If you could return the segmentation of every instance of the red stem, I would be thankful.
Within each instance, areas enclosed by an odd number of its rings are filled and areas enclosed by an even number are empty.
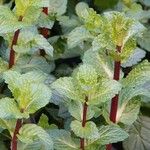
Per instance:
[[[16,123],[15,131],[14,132],[11,144],[11,150],[17,150],[17,134],[18,134],[20,129],[22,125],[22,119],[18,119]]]
[[[85,100],[83,107],[83,114],[82,127],[85,127],[87,118],[87,113],[88,105],[87,104],[88,98],[86,95]],[[83,150],[85,150],[85,140],[86,139],[82,138],[80,140],[80,148]]]
[[[42,28],[41,30],[41,34],[46,38],[48,38],[49,34],[49,30],[46,28]],[[43,7],[43,11],[47,16],[48,14],[48,7]],[[41,49],[40,51],[40,55],[44,57],[46,55],[45,51]]]
[[[117,94],[118,95],[114,95],[116,96],[112,98],[111,105],[110,116],[110,120],[114,123],[116,123],[116,118],[118,106],[119,95]],[[114,75],[113,79],[117,81],[120,79],[120,75],[121,65],[121,61],[115,61],[114,68]],[[112,148],[112,144],[110,144],[106,146],[106,150],[111,150]],[[119,52],[120,54],[121,50],[121,46],[117,46],[116,48],[117,52]]]
[[[13,48],[13,46],[17,44],[18,39],[20,31],[20,29],[16,30],[18,31],[15,31],[12,42],[11,47],[9,61],[9,68],[12,68],[15,63],[15,52]],[[23,17],[21,16],[20,16],[18,21],[22,21]]]

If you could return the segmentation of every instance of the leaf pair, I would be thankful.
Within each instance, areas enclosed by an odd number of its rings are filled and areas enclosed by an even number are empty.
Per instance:
[[[9,71],[4,73],[4,77],[5,81],[8,85],[8,87],[11,91],[14,97],[15,98],[2,98],[0,101],[1,112],[0,113],[0,118],[5,119],[9,119],[28,118],[29,116],[29,114],[31,114],[35,112],[42,107],[44,107],[50,100],[51,96],[51,92],[49,88],[43,83],[45,79],[45,75],[41,74],[43,73],[35,72],[30,72],[22,75],[14,71]]]
[[[81,65],[74,73],[73,77],[67,77],[61,78],[57,80],[52,84],[52,88],[54,89],[60,94],[67,97],[72,100],[84,102],[85,95],[89,97],[88,105],[97,105],[110,100],[116,94],[117,94],[121,87],[119,83],[113,80],[99,77],[99,76],[96,71],[92,66],[85,64],[83,65]]]

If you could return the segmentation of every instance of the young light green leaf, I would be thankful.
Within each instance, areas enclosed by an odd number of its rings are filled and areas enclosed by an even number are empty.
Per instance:
[[[48,122],[49,119],[48,118],[46,115],[42,114],[38,123],[38,127],[39,126],[45,129],[49,129],[50,127],[49,123]]]
[[[92,43],[92,50],[95,51],[103,51],[104,49],[111,50],[115,50],[116,47],[111,38],[108,36],[111,36],[106,34],[106,33],[102,33],[100,34],[94,38],[93,42]]]
[[[16,12],[17,16],[25,16],[25,15],[29,8],[34,7],[40,8],[41,6],[41,8],[44,7],[48,7],[49,1],[47,0],[25,0],[27,1],[21,0],[15,0],[16,8]]]
[[[133,53],[136,47],[136,40],[131,38],[131,39],[128,40],[124,45],[122,49],[122,51],[120,55],[121,59],[121,62],[124,63]]]
[[[39,109],[45,106],[50,101],[51,93],[50,89],[43,83],[46,78],[42,73],[34,72],[30,72],[22,75],[14,71],[8,71],[4,73],[4,78],[6,83],[8,83],[8,86],[12,93],[14,97],[17,102],[20,109],[25,111],[29,113],[33,113]]]
[[[26,11],[22,20],[24,22],[30,25],[31,25],[35,24],[40,16],[41,12],[41,8],[33,7],[29,7]]]
[[[25,125],[20,129],[18,137],[19,140],[27,145],[29,145],[33,143],[33,142],[38,140],[40,144],[41,145],[43,146],[41,147],[45,149],[43,150],[53,150],[53,142],[51,138],[47,132],[46,134],[46,131],[41,128],[41,127],[34,124],[27,124]]]
[[[54,148],[57,150],[78,150],[79,145],[79,141],[78,143],[75,139],[71,138],[71,136],[70,132],[69,132],[65,130],[60,130],[56,129],[58,130],[54,129],[56,130],[51,130],[49,131],[49,135],[50,135],[54,143]]]
[[[71,124],[71,128],[74,133],[79,137],[89,139],[93,139],[97,137],[98,135],[98,130],[95,123],[91,121],[86,122],[86,123],[85,127],[82,127],[82,122],[80,122],[76,120],[74,121],[72,121]]]
[[[87,94],[93,91],[97,84],[98,80],[98,75],[96,71],[92,66],[85,64],[81,65],[78,69],[76,74],[75,72],[75,78],[77,81],[77,83],[80,88],[80,89],[82,92],[83,93]]]
[[[107,12],[104,14],[106,19],[106,24],[104,31],[104,32],[108,34],[112,41],[113,41],[114,45],[122,46],[131,38],[133,38],[133,36],[137,36],[137,35],[141,34],[141,32],[145,29],[143,25],[136,21],[130,18],[126,17],[124,13],[122,13],[113,11],[111,12]],[[108,28],[106,28],[107,25]],[[119,29],[118,27],[119,25]]]
[[[102,17],[94,11],[94,9],[88,7],[88,5],[83,2],[81,2],[77,4],[76,7],[76,12],[79,17],[83,20],[85,28],[90,31],[91,31],[95,34],[96,32],[96,34],[101,32],[101,27],[103,24]]]
[[[61,78],[52,83],[52,89],[56,90],[59,94],[67,97],[70,99],[76,100],[80,100],[82,101],[84,100],[75,86],[74,81],[72,77],[64,77],[62,78]]]
[[[46,85],[42,84],[31,84],[31,86],[30,87],[26,86],[28,87],[22,87],[22,91],[23,90],[25,91],[20,94],[22,95],[19,95],[17,100],[20,99],[19,103],[20,107],[25,108],[23,109],[31,114],[35,112],[39,109],[43,107],[50,102],[51,95],[51,91],[50,90]],[[26,95],[27,94],[29,95]]]

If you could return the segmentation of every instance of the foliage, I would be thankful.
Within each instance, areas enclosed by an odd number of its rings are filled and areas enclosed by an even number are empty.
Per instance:
[[[149,38],[150,25],[149,27],[150,5],[149,0],[112,0],[109,3],[103,0],[87,0],[81,1],[73,0],[69,1],[65,0],[0,0],[0,95],[0,149],[5,150],[7,149],[16,150],[105,150],[106,145],[122,141],[125,150],[131,150],[136,149],[142,150],[150,148],[149,141],[149,119],[147,110],[150,100],[150,72],[149,53],[150,49]],[[115,121],[112,120],[112,110],[116,110]],[[118,103],[115,108],[113,104],[114,98]]]

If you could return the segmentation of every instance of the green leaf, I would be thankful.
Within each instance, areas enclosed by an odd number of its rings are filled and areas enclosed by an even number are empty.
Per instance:
[[[144,35],[140,38],[138,38],[138,44],[144,49],[148,51],[150,51],[150,42],[149,44],[150,38],[150,28],[149,28],[142,34]]]
[[[46,134],[46,131],[41,128],[41,127],[34,124],[27,124],[25,125],[21,128],[19,132],[18,139],[23,143],[27,145],[29,145],[38,140],[41,146],[44,150],[53,150],[53,142],[51,138],[47,132]]]
[[[58,16],[62,15],[66,12],[67,6],[67,0],[58,0],[60,1],[54,0],[49,0],[49,13],[54,14],[56,14]]]
[[[117,142],[122,141],[128,137],[128,134],[123,130],[119,127],[115,125],[106,125],[108,126],[104,126],[100,127],[99,132],[99,136],[97,140],[94,141],[98,144],[104,145],[112,143],[116,143]]]
[[[89,50],[85,52],[83,58],[83,60],[82,58],[84,64],[88,64],[92,66],[93,66],[93,69],[94,67],[96,71],[102,76],[107,77],[112,79],[113,77],[113,67],[112,63],[110,59],[107,58],[105,54],[102,54],[96,51]]]
[[[90,105],[97,105],[111,100],[121,89],[121,84],[118,82],[117,81],[108,79],[102,78],[99,82],[97,89],[95,92],[96,93],[91,94],[90,97],[89,101],[87,103]]]
[[[45,73],[49,74],[55,67],[55,66],[54,62],[50,62],[50,64],[47,62],[45,58],[37,56],[32,57],[28,56],[23,56],[19,58],[16,62],[15,66],[12,68],[15,70],[21,70],[21,72],[26,73],[24,72],[35,71],[43,71]]]
[[[67,43],[69,48],[73,48],[77,46],[83,42],[86,41],[91,40],[93,37],[87,29],[82,26],[80,27],[78,27],[71,31],[67,37],[68,39],[67,38]]]
[[[44,49],[47,55],[52,56],[53,56],[53,50],[54,50],[50,43],[41,35],[37,35],[34,40],[35,40],[36,45],[37,43],[38,48],[43,49]]]
[[[41,83],[45,81],[46,77],[46,75],[41,72],[33,71],[29,72],[25,74],[22,74],[22,75],[19,73],[18,72],[9,70],[10,71],[8,71],[3,74],[3,79],[4,77],[5,83],[9,84],[8,85],[8,89],[9,88],[15,97],[15,95],[18,96],[14,93],[18,91],[14,91],[17,90],[19,90],[20,85],[21,86],[25,86],[25,82],[26,84],[29,83]]]
[[[0,74],[7,70],[8,68],[8,63],[5,61],[0,57]]]
[[[79,121],[81,121],[83,117],[83,104],[81,102],[77,101],[72,101],[69,106],[69,108],[68,108],[71,115]],[[94,118],[92,117],[96,114],[95,113],[94,111],[95,111],[93,107],[89,106],[88,107],[87,114],[87,118],[86,119],[88,120],[92,118]]]
[[[5,146],[4,142],[0,141],[0,149],[3,150],[7,150],[6,146]]]
[[[149,6],[150,6],[150,1],[148,0],[140,0],[144,5]]]
[[[79,17],[87,19],[85,18],[87,18],[89,14],[88,11],[89,7],[87,3],[83,2],[80,2],[76,5],[75,10],[76,8],[76,13]]]
[[[51,17],[51,15],[47,15],[44,13],[42,13],[38,19],[38,26],[42,28],[44,28],[44,27],[48,29],[52,29],[52,28],[54,24],[54,18]]]
[[[60,78],[56,80],[56,81],[52,83],[52,89],[56,90],[59,94],[67,97],[70,99],[75,100],[79,100],[83,101],[84,100],[82,95],[80,95],[80,94],[76,87],[74,83],[74,81],[72,77],[62,77],[64,78]]]
[[[26,86],[22,87],[22,90],[25,90],[18,96],[17,100],[21,99],[20,100],[19,103],[20,107],[24,109],[26,111],[30,113],[30,114],[35,112],[39,109],[43,107],[50,102],[51,94],[51,93],[50,89],[43,84],[31,84],[31,86],[27,87]]]
[[[146,53],[145,51],[137,47],[134,51],[132,55],[127,59],[127,61],[122,64],[122,67],[127,68],[125,67],[130,67],[138,63],[139,62],[145,57]]]
[[[6,83],[8,83],[8,86],[12,93],[14,97],[17,102],[20,109],[25,111],[29,113],[33,113],[44,106],[49,103],[51,95],[51,92],[49,88],[43,83],[46,78],[42,73],[36,72],[30,72],[22,75],[14,71],[8,71],[4,73],[4,78]]]
[[[133,38],[133,36],[137,36],[141,35],[142,31],[146,28],[143,25],[136,21],[128,17],[126,17],[124,13],[122,13],[113,11],[111,12],[107,12],[105,13],[106,23],[105,21],[106,26],[104,26],[103,32],[107,34],[108,38],[109,36],[112,41],[113,41],[114,45],[122,46],[131,38]],[[118,27],[119,25],[119,29]]]
[[[101,16],[99,14],[98,15],[96,11],[94,11],[94,9],[88,7],[88,5],[82,2],[81,2],[77,4],[76,7],[76,12],[79,17],[83,20],[84,24],[84,25],[86,28],[87,29],[90,31],[91,31],[95,34],[100,33],[102,24],[103,24],[102,20],[103,20]]]
[[[98,135],[98,130],[95,123],[90,121],[86,122],[86,123],[85,127],[82,126],[82,122],[80,122],[76,120],[71,122],[71,127],[72,131],[76,134],[76,136],[83,138],[89,139],[93,139],[97,137]]]
[[[38,127],[39,126],[45,129],[49,129],[50,127],[49,123],[48,122],[49,120],[47,116],[43,114],[42,114],[38,123]]]
[[[149,117],[141,116],[139,118],[133,125],[129,126],[129,131],[128,129],[129,137],[130,138],[126,139],[123,143],[123,146],[125,150],[148,150],[150,146],[150,119]]]
[[[138,65],[130,72],[126,78],[122,79],[122,83],[123,87],[120,93],[120,102],[123,103],[128,101],[133,97],[137,96],[138,95],[145,95],[150,96],[148,91],[146,89],[145,90],[143,86],[146,82],[150,81],[150,63],[146,60],[144,61]]]
[[[28,25],[22,22],[19,22],[16,16],[15,15],[8,7],[4,6],[0,6],[0,13],[1,11],[0,16],[0,34],[2,35],[7,33],[14,32],[19,29],[25,27],[29,26]]]
[[[48,7],[49,1],[47,0],[25,0],[27,1],[21,0],[15,0],[16,8],[16,12],[17,16],[24,16],[28,10],[29,9],[32,7],[38,7],[36,8],[44,7]]]
[[[118,120],[115,122],[121,122],[127,125],[129,125],[133,124],[136,120],[138,116],[140,110],[141,104],[141,102],[139,98],[136,97],[132,99],[127,103],[126,102],[120,105],[118,109],[117,114],[116,120]]]
[[[33,23],[37,23],[36,22],[40,16],[41,12],[41,8],[33,7],[29,7],[26,11],[22,20],[24,22],[30,25],[35,24]]]
[[[14,127],[15,129],[14,124],[16,124],[16,119],[0,119],[0,126],[3,130],[6,129],[8,130],[11,136],[13,136],[14,129]]]
[[[63,33],[65,34],[69,33],[78,26],[82,25],[81,24],[81,23],[78,17],[74,15],[70,16],[61,16],[57,17],[57,21],[58,20],[60,25],[61,25]]]
[[[94,88],[96,87],[98,80],[98,75],[96,71],[92,66],[85,64],[82,65],[78,68],[77,73],[75,71],[75,78],[77,81],[78,86],[79,86],[81,91],[87,95],[88,94],[94,90],[95,90]]]
[[[134,39],[129,39],[125,44],[123,48],[122,47],[122,51],[120,55],[121,59],[121,62],[124,63],[133,53],[136,47],[136,40]]]
[[[78,150],[79,144],[80,143],[75,140],[76,139],[71,138],[71,136],[70,132],[69,132],[65,130],[58,130],[54,129],[56,130],[51,130],[49,131],[49,135],[51,136],[54,143],[54,148],[57,150]]]
[[[0,101],[0,110],[1,108],[0,114],[0,118],[3,119],[14,119],[23,118],[27,118],[30,116],[26,113],[21,113],[19,107],[18,108],[17,104],[14,99],[10,98],[2,98]]]
[[[31,27],[23,30],[21,30],[20,35],[18,40],[17,45],[13,46],[14,49],[17,53],[22,54],[32,54],[38,51],[40,50],[38,49],[44,49],[47,55],[53,56],[53,48],[49,42],[48,42],[46,38],[45,38],[41,35],[40,35],[35,27]]]
[[[105,49],[110,50],[115,50],[115,46],[116,47],[112,40],[109,36],[110,36],[110,32],[108,36],[106,33],[102,33],[100,34],[94,38],[93,42],[92,43],[92,50],[95,51],[101,51]]]
[[[104,10],[105,9],[109,9],[115,6],[118,2],[118,0],[108,0],[107,2],[104,0],[94,0],[94,4],[99,8]]]

